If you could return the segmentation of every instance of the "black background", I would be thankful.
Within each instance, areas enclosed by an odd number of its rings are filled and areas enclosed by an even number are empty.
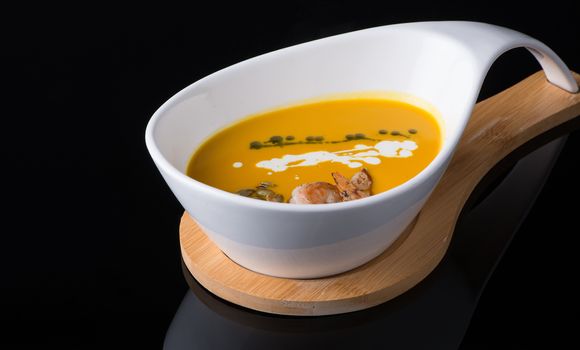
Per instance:
[[[260,6],[193,3],[191,8],[46,8],[4,9],[1,24],[3,109],[0,145],[2,161],[2,230],[0,248],[0,345],[16,346],[51,345],[61,348],[112,348],[120,345],[160,349],[165,331],[187,287],[181,275],[177,231],[182,209],[162,180],[145,149],[144,130],[149,117],[169,97],[203,76],[252,56],[302,42],[367,27],[413,21],[457,19],[489,22],[522,31],[548,44],[574,71],[580,71],[580,27],[574,2],[546,3],[541,7],[530,4],[513,9],[458,1],[445,4],[383,1],[376,4],[357,2],[287,2]],[[484,294],[463,344],[464,349],[523,348],[539,344],[579,343],[574,332],[578,327],[578,290],[571,285],[578,274],[577,251],[573,243],[578,232],[577,215],[580,133],[573,134],[530,215],[510,247]],[[517,49],[501,57],[488,74],[480,98],[491,96],[540,68],[530,54]]]

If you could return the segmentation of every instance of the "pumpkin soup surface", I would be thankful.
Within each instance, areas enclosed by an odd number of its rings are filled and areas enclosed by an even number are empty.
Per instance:
[[[397,100],[369,97],[351,98],[324,100],[286,107],[247,117],[217,132],[200,145],[193,155],[187,167],[187,175],[199,181],[222,190],[259,199],[266,199],[261,194],[276,194],[273,201],[288,202],[294,189],[301,185],[318,182],[335,183],[332,173],[339,173],[348,179],[365,169],[372,178],[371,195],[386,191],[407,181],[418,174],[434,159],[441,147],[441,129],[435,117],[426,110],[409,103]]]

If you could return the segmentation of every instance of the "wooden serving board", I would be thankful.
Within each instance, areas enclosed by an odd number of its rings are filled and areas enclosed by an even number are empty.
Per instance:
[[[477,104],[452,161],[440,182],[415,221],[399,239],[381,255],[362,266],[338,275],[316,279],[285,279],[263,275],[246,269],[229,259],[212,243],[187,213],[183,215],[180,226],[180,240],[182,256],[187,268],[200,284],[216,295],[231,302],[251,309],[275,314],[307,316],[336,314],[365,309],[387,301],[405,292],[417,284],[434,269],[446,253],[458,217],[466,201],[477,184],[493,166],[514,150],[533,138],[580,115],[580,93],[571,94],[547,82],[542,71],[538,72],[508,89]],[[574,73],[576,81],[580,83],[580,75]]]

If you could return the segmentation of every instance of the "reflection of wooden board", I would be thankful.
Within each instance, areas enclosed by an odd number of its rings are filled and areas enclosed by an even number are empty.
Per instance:
[[[365,309],[394,298],[417,284],[433,270],[445,254],[457,219],[467,199],[479,181],[498,161],[529,140],[575,117],[580,115],[580,94],[571,94],[552,85],[546,81],[543,72],[539,72],[497,95],[477,104],[472,117],[449,167],[415,222],[393,245],[378,257],[360,267],[342,274],[325,278],[305,280],[276,278],[250,271],[236,264],[223,254],[207,237],[186,213],[182,218],[180,228],[180,241],[183,260],[191,273],[203,286],[216,295],[229,301],[249,308],[270,313],[290,315],[328,315]],[[580,75],[575,74],[576,81],[580,81]]]

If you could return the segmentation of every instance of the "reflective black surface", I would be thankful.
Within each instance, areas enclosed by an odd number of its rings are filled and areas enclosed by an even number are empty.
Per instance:
[[[162,179],[144,147],[144,130],[148,119],[163,102],[190,83],[227,66],[256,55],[306,41],[373,26],[423,20],[475,20],[506,26],[534,36],[552,47],[574,71],[580,71],[580,57],[578,16],[575,1],[552,1],[543,5],[495,6],[489,2],[441,1],[297,1],[257,4],[246,2],[189,2],[190,9],[158,2],[126,8],[95,3],[59,7],[54,1],[35,6],[27,2],[5,3],[0,21],[2,112],[0,123],[0,177],[2,208],[0,217],[0,349],[56,348],[61,349],[161,349],[169,326],[188,288],[181,272],[177,225],[183,210]],[[580,199],[580,161],[580,133],[572,133],[539,198],[483,292],[462,346],[466,349],[529,348],[540,343],[545,348],[566,348],[558,343],[577,343],[577,325],[564,320],[568,315],[578,314],[577,289],[570,285],[570,276],[577,276],[578,205],[566,205],[561,198]],[[540,69],[537,62],[525,49],[508,52],[494,64],[481,89],[480,100],[493,95]],[[461,250],[476,253],[485,241],[470,247],[468,241]],[[467,264],[468,257],[455,256],[454,265]],[[468,288],[477,289],[479,278]],[[471,303],[475,297],[460,299]]]
[[[542,187],[566,139],[558,139],[529,154],[507,170],[497,169],[489,174],[487,183],[494,188],[479,192],[485,198],[471,198],[473,205],[462,213],[446,257],[432,273],[416,287],[391,301],[370,309],[346,314],[320,317],[286,317],[252,311],[217,298],[198,284],[182,263],[184,275],[191,289],[186,294],[167,332],[164,348],[168,350],[187,349],[302,349],[338,348],[343,349],[363,348],[420,349],[458,349],[484,286]]]

